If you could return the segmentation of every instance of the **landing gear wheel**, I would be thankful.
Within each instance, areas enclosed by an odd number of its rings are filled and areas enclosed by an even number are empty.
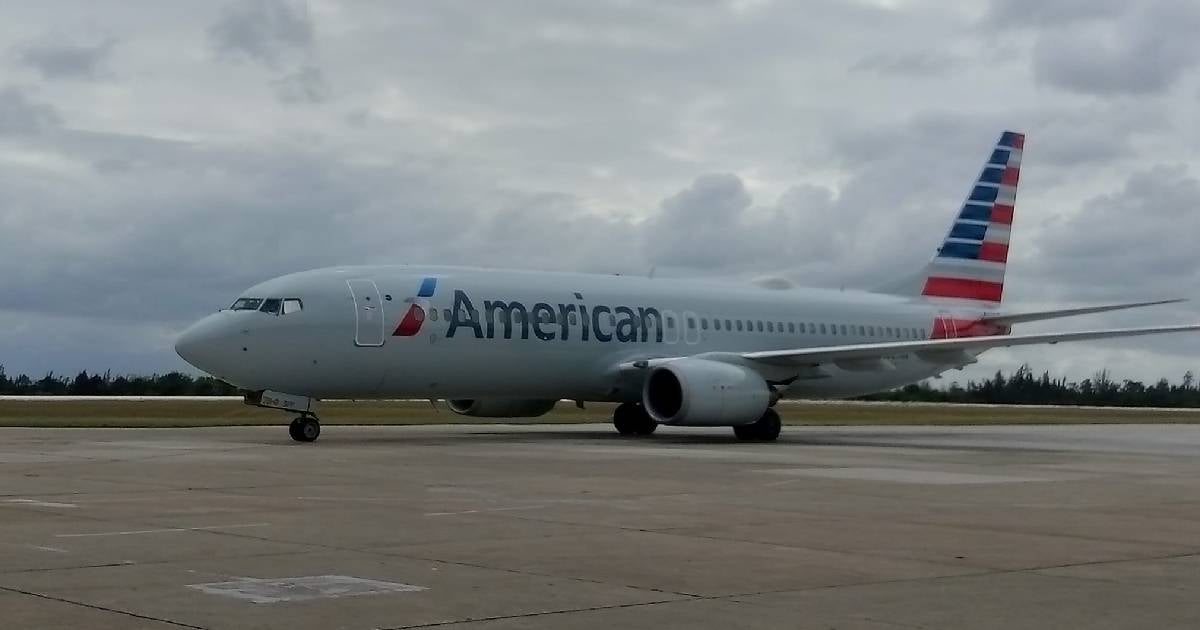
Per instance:
[[[750,441],[775,441],[781,433],[781,421],[777,412],[772,409],[767,409],[758,421],[750,424],[737,426],[733,428],[736,437],[741,440]]]
[[[653,434],[658,426],[657,422],[651,418],[642,405],[634,403],[623,403],[615,409],[612,423],[621,435],[637,435],[644,436]]]
[[[289,426],[289,434],[293,440],[300,442],[313,442],[319,437],[321,429],[318,418],[311,416],[303,416],[293,419]]]

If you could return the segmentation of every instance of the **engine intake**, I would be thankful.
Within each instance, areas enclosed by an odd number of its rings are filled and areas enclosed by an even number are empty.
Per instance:
[[[770,388],[759,374],[748,368],[737,365],[704,359],[685,358],[669,362],[652,369],[643,389],[643,406],[655,421],[665,424],[695,426],[736,426],[756,422],[769,407],[771,395]]]
[[[557,400],[494,399],[493,399],[459,399],[446,401],[452,411],[460,415],[476,417],[537,417],[548,413],[556,404]]]

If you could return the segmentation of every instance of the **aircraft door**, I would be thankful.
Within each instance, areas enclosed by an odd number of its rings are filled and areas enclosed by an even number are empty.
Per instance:
[[[353,279],[347,281],[354,302],[356,322],[355,335],[355,345],[363,347],[374,347],[383,346],[385,339],[385,318],[378,288],[375,282],[369,279]]]

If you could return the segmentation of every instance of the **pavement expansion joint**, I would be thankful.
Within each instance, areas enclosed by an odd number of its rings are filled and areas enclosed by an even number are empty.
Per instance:
[[[637,608],[690,600],[660,600],[657,601],[575,608],[547,611],[540,611],[528,613],[462,619],[412,625],[384,627],[375,630],[411,630],[419,628],[427,628],[451,625],[462,625],[476,623],[482,623],[512,619],[520,619],[578,613],[595,612],[607,610]]]
[[[202,626],[196,626],[167,619],[144,615],[123,610],[101,606],[73,600],[10,587],[0,586],[0,591],[23,595],[101,611],[174,626],[196,630],[209,630]]]

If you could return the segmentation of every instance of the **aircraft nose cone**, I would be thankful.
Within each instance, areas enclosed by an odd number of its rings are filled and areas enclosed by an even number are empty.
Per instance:
[[[193,366],[216,377],[220,375],[222,365],[228,360],[226,347],[230,338],[228,328],[220,312],[200,320],[181,333],[175,342],[175,351],[180,357]]]

